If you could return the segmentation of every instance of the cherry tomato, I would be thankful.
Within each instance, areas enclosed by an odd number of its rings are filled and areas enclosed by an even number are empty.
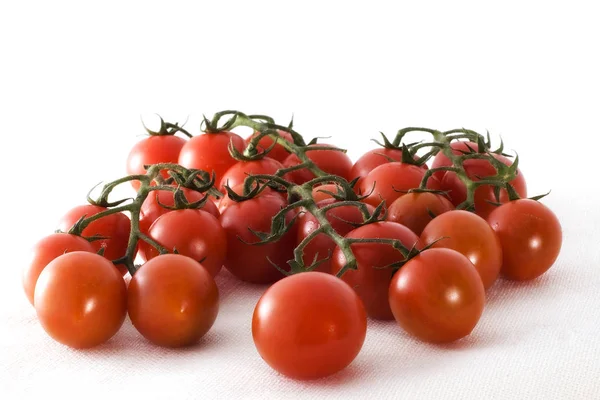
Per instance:
[[[329,174],[339,176],[347,180],[350,178],[350,171],[352,167],[352,161],[346,153],[334,150],[316,150],[312,151],[307,151],[306,154],[311,161],[321,170]],[[301,169],[286,174],[286,178],[291,181],[300,184],[307,182],[315,178],[315,175],[307,169]],[[295,154],[291,154],[284,160],[283,164],[285,168],[301,164],[300,160]],[[319,143],[311,146],[319,146],[338,147],[332,145]]]
[[[374,206],[379,205],[383,199],[388,206],[392,204],[394,200],[404,195],[402,191],[406,191],[419,187],[425,173],[424,169],[418,167],[414,165],[397,162],[391,162],[379,166],[374,169],[363,179],[356,186],[358,194],[364,195],[369,194],[363,201]],[[432,189],[439,189],[438,182],[434,179],[430,178],[427,183],[427,188]]]
[[[158,190],[150,192],[141,207],[139,225],[142,232],[147,233],[150,227],[155,220],[162,215],[173,210],[163,207],[163,205],[171,207],[175,205],[174,192],[166,190]],[[205,195],[201,193],[187,188],[180,188],[183,192],[185,197],[189,203],[194,203],[201,200]],[[218,218],[220,213],[216,205],[209,198],[200,209],[207,212]]]
[[[521,199],[504,204],[492,212],[488,218],[488,222],[498,236],[504,255],[501,273],[507,279],[520,281],[535,279],[547,271],[555,262],[562,246],[562,229],[559,221],[555,214],[547,207],[539,202],[527,199]]]
[[[464,154],[478,151],[478,147],[477,143],[472,142],[468,141],[453,141],[450,145],[451,150],[453,154],[459,156]],[[441,167],[447,167],[452,166],[452,162],[441,150],[433,159],[432,163],[431,168],[434,169]],[[437,171],[433,173],[436,178],[441,181],[447,171]]]
[[[281,163],[269,157],[265,157],[261,159],[252,161],[242,161],[238,162],[229,168],[222,176],[219,186],[219,190],[223,193],[225,193],[224,186],[234,187],[240,184],[243,184],[249,174],[267,174],[272,175],[284,166]]]
[[[472,264],[465,256],[453,250],[436,248],[424,251],[401,267],[394,276],[389,288],[389,301],[394,318],[405,331],[421,340],[436,343],[452,342],[470,334],[478,322],[483,312],[485,300],[485,292],[482,282]]]
[[[328,191],[333,193],[337,193],[339,186],[335,184],[324,184],[313,187],[312,193],[313,199],[317,203],[323,200],[328,199],[334,199],[329,195],[323,191]]]
[[[45,237],[36,243],[31,250],[29,255],[29,259],[24,268],[22,278],[23,287],[26,295],[30,303],[34,305],[34,290],[39,276],[43,269],[52,261],[63,254],[75,251],[84,251],[94,253],[95,251],[92,245],[86,240],[78,236],[62,233],[56,233]]]
[[[435,218],[426,226],[421,235],[421,239],[426,246],[440,239],[432,247],[447,248],[455,250],[466,256],[472,262],[480,276],[484,286],[487,290],[497,280],[502,264],[503,254],[500,241],[494,232],[485,220],[473,213],[462,210],[454,210],[445,213]]]
[[[90,223],[82,232],[82,236],[87,237],[99,235],[107,238],[105,239],[96,240],[91,243],[96,253],[100,248],[104,248],[104,257],[110,260],[115,260],[124,256],[126,252],[130,234],[131,224],[128,216],[122,213],[115,213],[99,219]],[[58,229],[66,233],[82,216],[90,217],[107,209],[103,207],[89,204],[75,207],[69,211],[59,220]],[[123,275],[127,273],[126,267],[122,264],[116,266]]]
[[[244,201],[230,205],[222,211],[220,222],[226,233],[228,250],[224,264],[225,268],[241,280],[253,283],[271,283],[283,278],[283,274],[273,266],[271,261],[284,270],[287,266],[287,261],[292,259],[295,242],[295,236],[292,229],[276,242],[260,245],[256,245],[261,240],[250,231],[250,229],[259,232],[271,232],[271,219],[283,208],[287,205],[286,199],[277,194],[273,193],[260,196]],[[291,222],[291,212],[287,217],[287,223]]]
[[[369,317],[382,320],[393,320],[388,298],[388,291],[394,270],[386,267],[393,263],[403,260],[404,256],[389,244],[367,243],[355,243],[351,245],[351,249],[357,261],[357,270],[349,269],[340,278],[355,290],[363,302]],[[409,250],[414,246],[422,248],[419,237],[408,228],[398,223],[383,221],[362,226],[348,233],[346,238],[381,238],[398,240]],[[331,263],[333,274],[337,274],[346,264],[346,259],[340,248],[336,247]]]
[[[232,199],[226,194],[220,201],[218,205],[218,208],[221,214],[225,209],[234,204],[238,204],[239,203]],[[272,195],[279,196],[283,199],[285,199],[287,195],[284,193],[273,190],[269,187],[265,187],[257,196],[258,197],[268,195]],[[243,194],[243,188],[244,184],[243,183],[236,186],[232,187],[232,189],[236,194],[241,195]]]
[[[219,183],[223,175],[232,165],[238,162],[230,154],[228,148],[230,140],[238,151],[243,152],[245,145],[244,139],[235,133],[229,132],[220,132],[218,133],[209,133],[196,136],[189,140],[181,150],[178,163],[184,167],[190,169],[199,169],[207,172],[216,174],[215,182]]]
[[[356,225],[360,224],[364,222],[364,218],[359,208],[355,206],[348,205],[333,208],[326,211],[326,217],[334,230],[342,236],[355,229]],[[327,235],[320,233],[311,240],[304,249],[303,254],[303,260],[306,266],[311,265],[315,259],[319,260],[323,260],[332,254],[336,246],[334,241]],[[303,212],[299,217],[297,221],[297,234],[296,245],[298,245],[314,231],[320,227],[320,224],[314,216],[308,212]],[[331,258],[319,264],[315,270],[322,272],[331,273]],[[319,209],[337,202],[333,199],[327,199],[317,203]],[[374,208],[368,205],[368,212],[373,212]]]
[[[224,231],[216,217],[202,210],[188,209],[171,211],[159,217],[150,227],[148,231],[148,236],[153,239],[169,251],[190,257],[202,264],[213,277],[217,275],[221,269],[227,253],[227,239]],[[147,261],[161,254],[157,249],[144,241],[140,241],[139,244],[141,257]]]
[[[57,257],[46,266],[40,274],[35,288],[34,303],[38,318],[42,326],[51,337],[61,343],[74,348],[89,348],[106,342],[119,330],[125,320],[127,301],[127,291],[125,281],[110,261],[96,254],[84,251],[75,251]]]
[[[127,311],[134,327],[148,340],[157,345],[167,347],[180,347],[194,344],[210,330],[217,317],[219,305],[219,295],[217,286],[209,271],[196,261],[186,256],[175,254],[164,254],[146,262],[133,276],[128,289]]]
[[[173,135],[162,135],[158,136],[150,136],[143,139],[134,145],[127,158],[127,165],[126,170],[128,175],[142,175],[146,174],[146,170],[143,166],[148,165],[162,163],[177,163],[178,161],[180,152],[186,143],[186,140]],[[133,188],[137,191],[140,186],[140,181],[131,181]],[[169,178],[167,171],[161,171],[162,177]]]
[[[429,192],[418,192],[414,193],[409,193],[396,199],[389,207],[386,220],[401,223],[409,228],[419,236],[427,224],[433,219],[431,214],[437,216],[455,208],[453,204],[448,199],[442,195]]]
[[[352,180],[356,178],[363,178],[369,174],[374,169],[379,166],[393,161],[400,162],[402,159],[402,149],[386,148],[378,148],[366,152],[359,158],[353,166],[350,173],[350,179]],[[428,168],[426,164],[422,164],[420,168],[427,170]],[[415,160],[418,160],[419,156],[414,156]]]
[[[293,138],[291,134],[287,132],[282,130],[277,130],[278,133],[281,139],[277,139],[278,143],[272,149],[268,154],[268,158],[269,157],[282,163],[290,154],[280,143],[283,139],[288,142],[293,143]],[[260,151],[264,151],[270,148],[273,144],[274,140],[269,136],[265,136],[259,140],[258,145]],[[258,132],[256,132],[246,139],[246,145],[249,144],[250,140],[258,135]]]
[[[276,371],[291,378],[301,380],[318,379],[335,373],[343,369],[351,363],[361,350],[366,334],[367,321],[364,306],[354,291],[340,279],[324,273],[316,272],[305,272],[290,276],[274,284],[262,295],[255,308],[252,321],[252,333],[255,345],[261,357]]]

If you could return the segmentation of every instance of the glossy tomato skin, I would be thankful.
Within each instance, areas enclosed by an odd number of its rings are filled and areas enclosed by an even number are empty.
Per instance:
[[[547,207],[541,203],[530,199],[520,199],[504,204],[492,212],[488,218],[488,222],[497,235],[501,244],[504,256],[501,272],[502,276],[511,280],[522,281],[534,279],[546,272],[555,262],[562,246],[562,229],[559,221],[555,214]]]
[[[62,233],[56,233],[45,237],[36,243],[31,250],[29,255],[29,259],[25,266],[22,276],[22,282],[25,293],[30,303],[34,305],[34,296],[35,286],[39,276],[43,269],[52,261],[63,254],[75,251],[82,251],[95,253],[93,246],[86,240],[78,236]]]
[[[177,163],[178,161],[180,152],[186,143],[185,139],[172,135],[163,135],[159,136],[150,136],[141,140],[133,146],[127,158],[127,163],[126,170],[128,175],[142,175],[146,174],[146,170],[143,165],[149,165],[161,163]],[[131,181],[133,188],[137,191],[140,186],[140,181]],[[166,171],[161,171],[161,175],[165,178],[170,177]]]
[[[409,193],[395,200],[389,207],[386,220],[396,222],[405,225],[418,235],[420,235],[427,224],[433,219],[430,213],[436,216],[452,210],[456,207],[444,196],[429,192],[417,192],[415,193]]]
[[[477,143],[466,141],[453,141],[450,145],[453,154],[459,156],[465,154],[465,153],[476,152],[478,151],[478,147]],[[441,167],[447,167],[452,166],[452,163],[448,157],[441,151],[433,158],[431,169],[435,169]],[[441,181],[447,171],[437,171],[433,174],[437,179]]]
[[[321,272],[304,272],[287,277],[271,286],[260,299],[255,308],[252,321],[252,333],[255,345],[261,357],[275,370],[284,375],[297,380],[306,380],[322,378],[333,374],[343,369],[353,361],[361,349],[366,335],[367,320],[363,304],[353,290],[340,279]]]
[[[115,260],[122,257],[126,254],[131,227],[131,223],[129,217],[122,213],[115,213],[92,222],[82,231],[82,236],[89,237],[99,235],[108,238],[93,241],[91,243],[96,253],[102,246],[104,249],[104,257],[110,260]],[[106,210],[104,207],[89,204],[75,207],[69,211],[59,220],[58,229],[66,233],[83,215],[89,217]],[[123,264],[116,266],[123,275],[127,273],[127,270]]]
[[[228,148],[230,140],[238,151],[243,152],[245,145],[244,139],[235,133],[229,132],[221,132],[219,133],[209,133],[196,136],[187,141],[180,153],[178,163],[184,167],[190,169],[199,169],[207,172],[216,174],[215,182],[219,183],[224,173],[234,164],[238,162],[230,154]]]
[[[150,192],[141,207],[139,225],[142,232],[147,233],[153,222],[160,216],[173,211],[163,206],[173,207],[175,203],[174,192],[166,190],[158,190]],[[185,197],[189,203],[194,203],[199,201],[204,198],[204,194],[187,188],[180,188],[183,192]],[[217,207],[210,198],[208,199],[203,206],[199,209],[207,212],[218,218],[220,213]]]
[[[497,236],[485,220],[473,213],[462,210],[454,210],[443,214],[432,220],[425,228],[421,235],[421,239],[426,246],[440,239],[432,247],[437,248],[447,248],[455,250],[467,257],[473,263],[481,278],[483,285],[487,290],[497,280],[502,265],[503,255],[501,244]]]
[[[293,138],[291,134],[287,132],[282,130],[277,131],[281,139],[276,139],[278,142],[271,150],[267,156],[282,163],[290,154],[281,144],[279,144],[281,140],[284,140],[290,143],[293,143]],[[273,145],[274,141],[270,136],[265,136],[258,141],[259,151],[265,151],[269,149]],[[246,145],[249,144],[250,140],[258,135],[258,132],[256,132],[246,139]]]
[[[338,185],[334,184],[324,184],[313,187],[312,193],[313,200],[317,203],[323,200],[330,199],[334,198],[329,195],[323,191],[328,191],[334,193],[338,193]]]
[[[390,159],[396,162],[401,162],[402,158],[402,150],[391,148],[378,148],[365,152],[354,164],[350,173],[350,179],[352,180],[356,178],[363,178],[369,174],[372,170],[381,165],[391,162]],[[428,168],[426,164],[424,164],[419,167],[427,171]],[[417,160],[419,157],[415,157]]]
[[[343,152],[334,150],[315,150],[313,151],[307,151],[306,154],[311,161],[320,169],[329,174],[339,176],[350,181],[350,171],[353,165],[351,160],[347,154]],[[298,184],[302,184],[315,178],[315,175],[307,169],[301,169],[286,174],[286,178]],[[286,168],[300,164],[300,160],[295,154],[291,154],[284,160],[283,164]],[[319,143],[313,146],[319,146],[338,147],[332,145]]]
[[[375,207],[385,200],[387,206],[391,205],[396,199],[404,195],[401,191],[406,191],[419,187],[425,173],[424,169],[411,164],[396,162],[391,162],[379,166],[374,169],[364,178],[357,184],[357,192],[362,195],[370,194],[363,201]],[[439,189],[438,182],[434,179],[429,179],[427,183],[427,188],[432,189]]]
[[[153,343],[165,347],[179,347],[193,345],[210,330],[217,317],[219,306],[219,296],[218,289],[212,276],[200,263],[186,256],[174,254],[165,254],[146,262],[134,275],[129,285],[127,309],[130,319],[137,330],[147,339]]]
[[[235,200],[231,199],[226,192],[225,196],[221,199],[218,205],[218,209],[221,214],[225,209],[234,204],[239,204]],[[266,186],[256,197],[265,196],[269,196],[273,195],[278,196],[284,199],[287,197],[286,193],[277,192]],[[236,193],[240,195],[243,194],[243,188],[244,184],[239,184],[231,189]]]
[[[219,189],[222,193],[226,193],[225,184],[232,188],[238,185],[243,184],[248,175],[253,174],[255,175],[262,174],[274,175],[278,170],[283,168],[283,166],[280,162],[269,157],[265,157],[261,159],[252,161],[241,161],[234,164],[224,173],[219,185]]]
[[[58,342],[74,348],[88,348],[107,342],[120,328],[125,320],[127,301],[127,291],[125,282],[119,272],[110,261],[96,254],[84,251],[74,251],[58,257],[48,264],[40,275],[35,288],[34,304],[39,321],[48,334]]]
[[[445,343],[457,340],[470,334],[475,327],[483,312],[485,300],[485,290],[477,272],[467,258],[454,250],[437,248],[424,251],[401,267],[392,279],[389,290],[389,301],[394,318],[406,332],[423,341],[435,343]]]
[[[357,261],[357,270],[349,269],[340,278],[356,291],[363,303],[369,317],[381,320],[390,320],[394,318],[389,304],[388,291],[394,270],[390,268],[383,268],[404,259],[401,253],[388,244],[366,243],[355,243],[350,246]],[[394,222],[383,221],[362,226],[348,233],[346,238],[378,238],[399,240],[406,248],[410,249],[414,246],[419,249],[423,247],[418,236],[405,226]],[[332,256],[331,266],[334,276],[342,269],[347,261],[342,252],[338,246]]]
[[[213,277],[217,275],[221,269],[227,253],[227,239],[224,231],[216,217],[202,210],[188,209],[171,211],[159,217],[150,227],[147,235],[171,252],[177,251],[177,253],[191,258],[201,263]],[[160,254],[157,249],[144,241],[140,241],[140,256],[146,260],[150,260]]]
[[[342,236],[344,236],[355,228],[355,226],[364,222],[364,218],[361,212],[357,207],[348,205],[333,208],[329,210],[325,214],[333,229]],[[303,252],[303,260],[306,266],[311,265],[316,257],[318,261],[326,258],[334,251],[336,246],[334,241],[327,235],[320,233],[308,243]],[[297,228],[296,245],[298,245],[314,231],[321,227],[318,221],[310,212],[303,212],[299,217],[297,221]],[[331,259],[324,261],[317,266],[316,271],[331,273]],[[316,204],[320,208],[336,203],[336,199],[326,199]],[[374,208],[367,205],[369,213],[373,212]]]
[[[281,268],[286,269],[288,265],[287,261],[293,258],[293,253],[295,242],[295,235],[292,228],[276,242],[262,245],[251,244],[261,240],[248,229],[260,232],[271,232],[271,219],[288,203],[279,195],[274,193],[261,196],[228,206],[221,215],[220,222],[226,234],[228,251],[224,264],[225,268],[239,279],[248,282],[260,284],[272,283],[285,276],[270,263],[269,259]],[[291,222],[292,215],[288,213],[287,222]]]

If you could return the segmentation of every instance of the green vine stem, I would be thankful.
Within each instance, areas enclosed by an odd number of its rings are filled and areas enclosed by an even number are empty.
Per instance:
[[[137,270],[134,261],[138,241],[142,240],[153,246],[162,254],[169,252],[164,247],[140,231],[139,223],[141,207],[148,195],[153,191],[168,190],[176,193],[179,188],[170,184],[175,183],[179,186],[220,197],[221,193],[213,187],[214,177],[209,181],[207,172],[196,170],[189,170],[177,164],[163,163],[151,165],[145,175],[135,175],[127,176],[106,184],[103,188],[98,200],[92,201],[93,204],[109,207],[101,212],[89,217],[83,217],[72,226],[68,233],[81,236],[84,229],[91,223],[99,219],[115,213],[130,212],[131,229],[126,254],[117,260],[111,260],[115,264],[124,264],[129,272],[133,276]],[[133,180],[140,181],[140,187],[135,198],[120,200],[116,202],[108,202],[108,196],[115,187]],[[166,180],[160,177],[160,173],[165,170],[172,176]],[[203,204],[201,201],[193,204],[199,207]],[[183,207],[189,206],[181,203],[181,198],[178,204]],[[123,203],[129,200],[132,201],[124,205],[114,205]],[[206,195],[204,200],[209,199]]]

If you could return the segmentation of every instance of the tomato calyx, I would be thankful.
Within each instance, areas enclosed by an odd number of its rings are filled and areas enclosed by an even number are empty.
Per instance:
[[[188,131],[183,128],[187,120],[180,126],[176,123],[165,122],[161,116],[157,114],[160,120],[160,127],[158,131],[154,131],[149,129],[142,120],[142,124],[147,133],[151,136],[170,136],[174,135],[178,132],[181,132],[189,138],[193,137]]]

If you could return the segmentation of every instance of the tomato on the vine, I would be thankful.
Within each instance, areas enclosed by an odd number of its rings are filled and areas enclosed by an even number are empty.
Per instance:
[[[149,227],[148,236],[164,247],[170,252],[174,252],[191,258],[201,263],[212,276],[216,276],[221,269],[227,253],[227,237],[217,218],[205,211],[193,209],[172,210],[160,217]],[[141,258],[149,260],[160,255],[158,249],[141,239],[139,244]]]
[[[398,198],[389,206],[386,220],[401,223],[409,228],[419,236],[425,227],[434,217],[454,209],[454,205],[443,195],[430,192],[412,192]]]
[[[556,262],[562,246],[562,229],[559,221],[555,214],[547,207],[538,201],[527,199],[519,199],[500,206],[489,215],[488,222],[498,237],[504,254],[501,273],[507,279],[520,281],[535,279],[547,271]]]
[[[142,175],[146,174],[146,170],[143,166],[148,165],[162,163],[177,163],[181,150],[186,143],[185,139],[172,135],[153,135],[143,139],[135,144],[128,155],[126,170],[128,175]],[[140,188],[140,182],[132,179],[131,184],[136,191]],[[169,177],[167,171],[160,171],[164,179]]]
[[[58,342],[74,348],[87,348],[101,344],[109,340],[121,327],[125,319],[127,302],[127,291],[125,281],[110,261],[96,254],[84,251],[74,251],[57,257],[46,266],[39,276],[35,289],[34,304],[39,321],[48,334]]]
[[[28,261],[25,265],[22,276],[23,287],[26,295],[30,303],[34,305],[34,293],[36,284],[39,276],[43,269],[52,261],[63,254],[76,251],[84,251],[94,253],[95,251],[90,242],[78,236],[62,233],[55,233],[43,238],[34,245],[30,252]]]
[[[331,258],[327,259],[333,252],[336,246],[335,242],[328,236],[321,232],[311,240],[306,246],[303,251],[303,261],[306,266],[311,265],[315,259],[322,262],[316,267],[315,271],[331,273]],[[339,235],[344,236],[351,231],[364,222],[364,216],[358,207],[351,205],[345,205],[333,208],[326,211],[325,215],[331,226]],[[320,224],[315,216],[308,212],[302,212],[298,218],[297,223],[297,232],[296,245],[298,245],[314,231],[320,227]],[[320,209],[338,202],[334,199],[327,199],[319,202],[317,205]],[[375,210],[372,206],[367,205],[367,210],[371,213]]]
[[[313,200],[317,203],[323,200],[330,199],[334,198],[329,194],[325,192],[337,193],[339,186],[335,184],[324,184],[322,185],[314,186],[312,192]]]
[[[260,355],[273,369],[286,376],[301,380],[317,379],[331,375],[343,369],[353,361],[360,351],[366,337],[367,319],[363,304],[354,291],[345,283],[336,277],[320,272],[304,272],[287,277],[271,286],[261,297],[255,308],[252,320],[252,333],[254,342]]]
[[[193,137],[188,141],[182,149],[179,156],[178,163],[184,167],[190,169],[198,169],[203,170],[211,174],[214,172],[216,176],[215,183],[219,183],[224,173],[233,165],[238,162],[229,152],[230,141],[238,151],[243,152],[245,145],[244,139],[238,135],[232,132],[220,132],[218,133],[208,133]]]
[[[427,249],[409,261],[396,272],[389,287],[389,301],[394,318],[405,331],[421,340],[436,343],[452,342],[470,334],[475,327],[483,312],[485,300],[485,290],[478,274],[472,264],[465,256],[451,249]]]
[[[285,277],[272,263],[283,269],[287,268],[287,261],[292,260],[295,241],[295,233],[292,228],[287,232],[276,242],[265,244],[255,244],[261,241],[251,230],[258,232],[271,232],[271,219],[288,204],[283,197],[276,193],[266,193],[257,197],[230,205],[222,211],[220,222],[226,233],[228,249],[224,264],[225,268],[241,280],[253,283],[271,283]],[[291,211],[286,217],[286,223],[291,223],[292,216]]]
[[[292,135],[288,132],[281,130],[276,131],[281,138],[282,139],[277,139],[277,143],[273,146],[274,140],[271,136],[268,135],[261,138],[258,143],[259,151],[262,152],[267,150],[273,147],[268,153],[268,157],[272,158],[282,163],[290,154],[280,142],[284,140],[290,143],[293,143],[293,139]],[[246,139],[246,145],[255,137],[259,134],[256,132]]]
[[[488,223],[476,214],[462,210],[452,210],[435,218],[426,226],[421,235],[421,239],[426,246],[436,241],[432,247],[447,248],[455,250],[467,257],[474,265],[481,278],[483,285],[487,290],[496,281],[502,265],[503,253],[500,241]]]
[[[255,174],[253,175],[263,174],[274,175],[278,170],[283,168],[282,164],[274,159],[269,157],[263,157],[265,158],[251,161],[240,161],[231,166],[223,175],[218,188],[221,192],[225,192],[224,186],[234,187],[240,184],[243,184],[248,175]]]
[[[368,151],[361,156],[354,164],[350,172],[350,179],[363,178],[369,174],[372,170],[381,165],[391,162],[401,162],[402,158],[402,150],[394,148],[387,148],[379,148]],[[427,166],[424,162],[420,167],[426,170],[429,168]],[[416,160],[420,157],[414,156],[415,160]]]
[[[110,260],[115,260],[124,256],[126,252],[128,244],[131,227],[131,223],[129,217],[123,213],[115,213],[91,222],[82,232],[82,236],[87,237],[98,235],[106,238],[90,242],[96,252],[104,247],[104,257]],[[70,210],[59,220],[58,229],[64,232],[68,232],[71,227],[83,216],[90,217],[107,209],[108,208],[94,205],[89,204],[76,207]],[[127,270],[123,264],[117,266],[123,275],[127,273]]]
[[[339,176],[350,181],[350,171],[352,167],[352,162],[348,155],[344,152],[336,150],[308,150],[306,155],[317,167],[328,174]],[[286,176],[287,179],[297,184],[302,184],[315,178],[315,174],[305,168],[289,172]],[[290,154],[284,161],[283,164],[286,168],[298,165],[302,162],[296,154]],[[338,146],[320,143],[309,146],[325,146],[335,148]]]
[[[133,276],[128,289],[127,311],[134,326],[146,339],[155,344],[166,347],[180,347],[194,344],[210,330],[217,317],[219,306],[219,296],[218,289],[212,276],[200,263],[186,256],[175,254],[164,254],[146,262]]]
[[[394,270],[393,268],[384,268],[404,259],[402,253],[389,244],[381,243],[355,243],[350,246],[357,262],[357,269],[349,269],[340,278],[356,291],[365,306],[367,313],[371,318],[385,320],[393,319],[388,298],[388,291]],[[348,238],[365,239],[394,239],[400,241],[409,251],[413,246],[419,249],[423,246],[418,236],[405,226],[394,222],[383,221],[369,224],[354,229],[344,237]],[[331,261],[332,273],[336,274],[346,265],[346,259],[341,249],[337,246]]]

